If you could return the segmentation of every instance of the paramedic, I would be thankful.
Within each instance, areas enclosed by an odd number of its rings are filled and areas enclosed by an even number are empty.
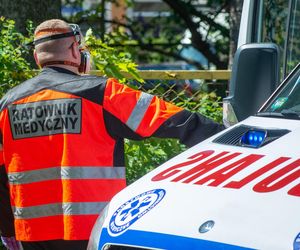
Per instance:
[[[176,138],[188,146],[192,146],[201,141],[222,130],[222,126],[196,113],[190,112],[160,99],[155,96],[130,88],[114,79],[87,75],[89,68],[89,52],[83,47],[83,39],[78,25],[68,24],[61,20],[53,19],[42,23],[35,29],[34,40],[35,49],[34,54],[36,62],[42,69],[41,73],[10,90],[0,101],[0,127],[2,148],[0,172],[0,228],[3,242],[10,249],[19,249],[21,241],[23,249],[86,249],[91,229],[100,212],[115,194],[125,187],[124,148],[124,138],[139,140],[149,137]]]

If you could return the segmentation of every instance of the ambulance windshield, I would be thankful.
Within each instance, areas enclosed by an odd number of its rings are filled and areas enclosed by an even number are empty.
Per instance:
[[[287,80],[286,84],[280,88],[276,95],[271,99],[265,107],[258,115],[261,116],[273,116],[291,119],[299,119],[300,115],[300,65],[298,65],[297,68]]]

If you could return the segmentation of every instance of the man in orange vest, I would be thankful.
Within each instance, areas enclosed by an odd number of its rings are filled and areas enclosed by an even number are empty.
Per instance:
[[[139,140],[149,137],[178,138],[182,143],[191,146],[222,130],[222,126],[198,114],[190,112],[162,100],[157,97],[128,87],[111,78],[105,78],[80,74],[89,72],[89,52],[82,49],[82,37],[78,25],[68,24],[61,20],[54,19],[43,22],[35,29],[34,54],[37,64],[43,68],[40,74],[12,89],[0,101],[0,136],[2,147],[0,174],[0,229],[3,243],[10,249],[72,249],[86,249],[92,227],[100,212],[115,194],[125,187],[124,149],[123,144],[124,138]]]

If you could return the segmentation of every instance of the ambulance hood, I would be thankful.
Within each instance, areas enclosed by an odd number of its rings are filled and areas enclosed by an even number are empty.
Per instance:
[[[250,117],[242,122],[187,150],[154,170],[126,188],[114,197],[106,211],[102,228],[99,232],[100,242],[99,249],[108,244],[156,249],[296,249],[300,249],[300,222],[299,218],[300,204],[300,121],[274,118]],[[253,147],[241,142],[241,137],[248,131],[268,131],[264,136],[262,146]]]

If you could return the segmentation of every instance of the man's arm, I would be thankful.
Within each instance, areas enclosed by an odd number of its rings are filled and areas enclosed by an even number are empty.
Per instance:
[[[15,236],[14,219],[12,211],[9,192],[8,185],[8,179],[7,174],[5,168],[3,157],[3,151],[2,144],[0,144],[0,230],[1,240],[6,249],[11,250],[21,250],[23,249],[20,242],[16,240]]]
[[[3,237],[10,237],[15,236],[14,220],[10,199],[9,189],[8,186],[8,177],[6,171],[4,162],[3,141],[2,133],[0,131],[0,235]]]
[[[198,113],[194,113],[187,110],[183,110],[174,115],[164,122],[157,131],[154,132],[152,136],[163,138],[169,137],[170,138],[177,138],[182,143],[189,147],[193,146],[198,143],[223,130],[225,127]]]
[[[8,180],[4,165],[1,165],[0,168],[0,228],[1,236],[8,237],[14,236],[15,235],[14,224],[14,220],[11,206],[8,185]]]
[[[188,146],[192,146],[222,130],[223,126],[197,113],[194,113],[167,102],[157,97],[140,91],[134,90],[120,83],[113,79],[108,79],[106,86],[103,105],[105,110],[104,115],[108,130],[114,137],[122,137],[137,140],[149,137],[172,138],[177,138],[182,143]]]

